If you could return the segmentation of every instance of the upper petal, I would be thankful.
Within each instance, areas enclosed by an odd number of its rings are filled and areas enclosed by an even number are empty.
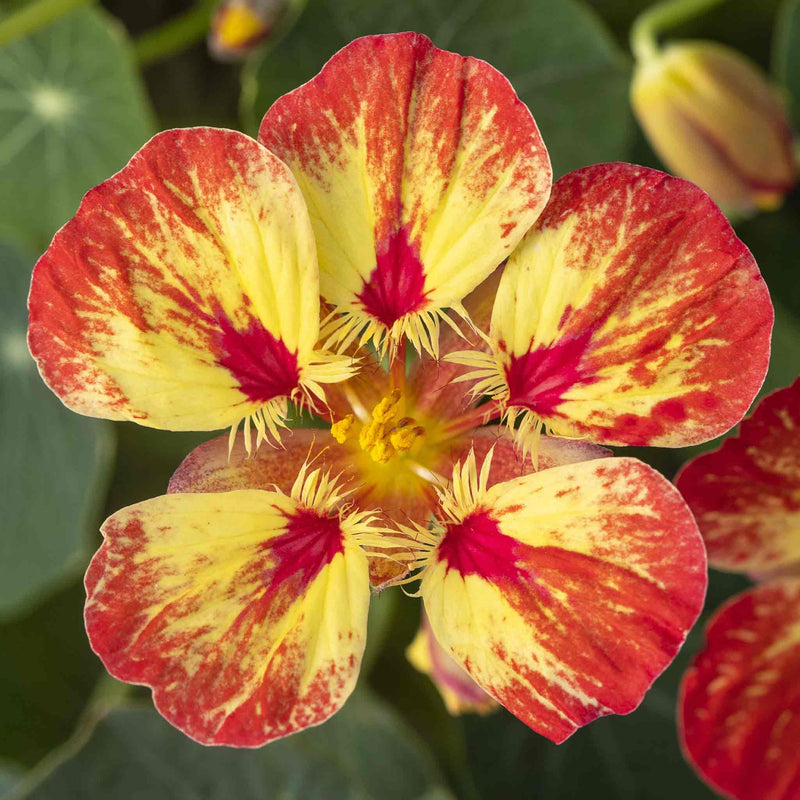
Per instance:
[[[795,800],[800,794],[800,637],[800,581],[795,579],[766,584],[738,595],[716,614],[706,630],[706,645],[684,677],[681,690],[679,725],[684,751],[701,776],[718,791],[738,800]]]
[[[88,415],[135,421],[158,428],[207,430],[226,427],[273,399],[290,395],[305,379],[321,380],[309,366],[318,334],[319,299],[315,241],[303,199],[289,170],[259,143],[235,131],[197,128],[167,131],[155,137],[138,152],[124,169],[86,195],[76,216],[61,229],[35,268],[30,297],[29,345],[45,380],[70,408]]]
[[[445,649],[486,691],[536,731],[559,743],[581,726],[604,714],[632,712],[652,683],[673,658],[702,607],[706,583],[704,547],[690,513],[675,489],[658,473],[636,460],[611,458],[553,468],[501,483],[479,493],[471,505],[463,484],[453,489],[452,518],[423,573],[421,592],[434,634]]]
[[[551,178],[549,159],[532,116],[502,75],[484,62],[440,50],[421,34],[404,33],[360,38],[337,53],[313,80],[277,101],[264,117],[258,138],[292,168],[308,203],[319,248],[321,294],[350,317],[350,330],[368,324],[378,341],[405,333],[435,352],[435,343],[419,333],[418,323],[459,302],[508,255],[540,213],[549,193]]]
[[[491,333],[497,373],[493,389],[513,408],[528,410],[560,434],[586,437],[601,444],[683,446],[718,437],[741,419],[761,385],[767,368],[773,312],[766,286],[750,253],[706,194],[688,182],[647,168],[607,163],[572,172],[554,184],[550,205],[508,262],[499,287],[492,318]]]
[[[738,435],[726,439],[718,450],[698,456],[683,469],[675,482],[694,514],[706,543],[710,563],[717,568],[762,573],[800,567],[800,378],[789,387],[776,391],[761,401],[751,416],[742,422]]]
[[[87,572],[86,624],[91,644],[111,674],[123,681],[151,685],[156,706],[170,722],[201,743],[254,747],[323,721],[341,707],[355,685],[365,641],[369,590],[367,559],[345,522],[301,506],[288,496],[273,492],[247,490],[217,494],[167,495],[119,511],[103,525],[104,542]]]

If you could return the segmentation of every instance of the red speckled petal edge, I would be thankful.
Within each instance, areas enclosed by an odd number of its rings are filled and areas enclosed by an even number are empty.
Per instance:
[[[747,591],[733,598],[714,615],[706,631],[706,644],[684,677],[679,705],[679,726],[684,752],[702,778],[716,790],[736,800],[796,800],[800,795],[800,611],[800,579],[787,579],[766,584]]]
[[[307,380],[329,381],[310,367],[319,329],[318,273],[314,238],[304,201],[289,170],[260,144],[238,132],[208,128],[163,131],[147,143],[120,172],[86,194],[75,217],[61,229],[35,267],[29,301],[29,346],[44,379],[69,408],[86,415],[135,421],[148,426],[181,430],[208,430],[226,428],[268,404],[287,397]]]
[[[717,568],[759,574],[800,569],[800,378],[790,386],[774,392],[760,402],[750,417],[743,421],[737,435],[727,438],[717,451],[700,455],[683,468],[675,482],[694,514],[707,546],[710,563]]]

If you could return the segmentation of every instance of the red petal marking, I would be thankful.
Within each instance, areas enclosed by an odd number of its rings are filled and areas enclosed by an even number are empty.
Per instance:
[[[570,173],[555,183],[548,206],[510,260],[499,290],[492,326],[498,357],[508,367],[515,404],[537,410],[557,431],[605,444],[683,446],[716,437],[740,420],[762,383],[767,367],[773,314],[768,292],[751,254],[707,195],[688,182],[650,169],[623,164],[601,164]],[[533,310],[526,316],[512,314],[517,302],[530,302]],[[522,286],[534,296],[515,299]]]
[[[677,492],[662,476],[634,459],[604,459],[547,470],[496,485],[461,523],[448,525],[434,559],[423,577],[422,595],[437,638],[482,687],[530,727],[558,743],[595,718],[612,713],[629,713],[639,705],[645,692],[675,656],[702,607],[706,583],[704,548],[691,515]]]
[[[519,357],[511,355],[509,364],[505,367],[506,381],[509,392],[508,405],[528,408],[543,417],[552,417],[563,400],[564,394],[576,384],[589,385],[598,379],[588,370],[581,367],[581,361],[590,345],[593,333],[592,329],[588,329],[574,338],[566,338],[550,346],[532,350]]]
[[[86,627],[93,648],[113,676],[123,681],[151,686],[156,707],[168,721],[201,743],[254,747],[325,720],[341,706],[355,683],[365,631],[354,629],[361,611],[366,624],[367,586],[366,561],[355,544],[346,543],[338,522],[297,507],[289,499],[272,493],[247,491],[210,495],[171,495],[138,504],[116,513],[103,526],[105,541],[86,572]],[[353,558],[362,559],[364,591],[349,617],[332,607],[302,604],[316,579],[341,583]],[[340,643],[330,659],[318,653],[307,639],[309,626],[322,625]],[[344,584],[355,604],[355,589]],[[312,614],[324,614],[328,619],[306,618]],[[260,540],[258,525],[265,526]]]
[[[718,450],[698,456],[683,469],[676,480],[677,486],[691,507],[706,542],[710,563],[719,568],[760,574],[800,567],[800,378],[790,386],[777,391],[762,400],[749,418],[742,422],[739,434],[726,439]]]
[[[220,349],[222,354],[218,358],[220,364],[228,369],[236,379],[242,392],[254,403],[264,403],[276,397],[290,396],[297,387],[300,379],[300,373],[296,353],[291,353],[283,342],[276,338],[254,318],[246,330],[238,332],[224,316],[219,315],[217,321],[223,332]]]
[[[233,131],[196,128],[162,132],[145,145],[119,173],[87,193],[76,215],[58,233],[35,267],[29,302],[29,345],[47,384],[72,408],[80,413],[180,429],[209,430],[237,423],[248,410],[248,400],[262,402],[297,386],[297,352],[306,359],[318,333],[318,302],[312,232],[297,185],[286,167],[254,140]],[[281,273],[273,270],[273,253],[266,253],[264,239],[281,245]]]
[[[545,202],[551,179],[549,160],[535,122],[506,79],[486,63],[438,49],[421,34],[405,33],[359,38],[337,53],[313,80],[275,102],[260,125],[259,140],[294,170],[308,202],[319,247],[322,295],[338,307],[362,308],[387,326],[414,310],[443,308],[461,300],[497,266],[523,236]],[[376,260],[364,261],[371,249]]]
[[[783,580],[757,587],[736,596],[715,614],[706,631],[706,644],[684,677],[681,692],[679,724],[684,752],[702,777],[717,791],[737,800],[796,800],[800,795],[800,611],[800,580]]]
[[[429,519],[435,503],[433,489],[415,496],[398,489],[396,495],[375,492],[369,481],[359,472],[358,454],[372,463],[367,455],[335,441],[326,430],[294,429],[282,439],[282,449],[263,448],[249,455],[245,449],[243,434],[239,432],[229,457],[228,435],[217,437],[196,447],[184,460],[173,475],[169,485],[169,493],[225,492],[243,489],[271,490],[274,486],[288,495],[303,464],[309,459],[338,475],[340,483],[356,482],[360,487],[353,497],[357,504],[365,510],[380,509],[389,524],[393,521],[407,523],[410,518],[422,522]],[[369,557],[370,580],[374,588],[379,588],[407,573],[407,566],[385,558]],[[420,478],[415,485],[424,485]]]
[[[377,264],[358,297],[363,307],[364,311],[390,328],[394,322],[406,315],[422,309],[426,303],[425,280],[424,270],[419,257],[418,248],[409,242],[408,226],[390,235],[387,242],[377,247]]]

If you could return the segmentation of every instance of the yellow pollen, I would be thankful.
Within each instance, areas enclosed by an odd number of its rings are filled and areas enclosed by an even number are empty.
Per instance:
[[[335,423],[331,427],[331,434],[338,443],[342,444],[347,440],[348,435],[354,424],[355,419],[354,414],[350,413]]]
[[[411,424],[399,427],[390,433],[390,440],[393,447],[400,452],[407,452],[413,446],[414,442],[425,435],[425,429],[421,426]]]
[[[376,404],[371,413],[371,420],[358,429],[358,442],[361,449],[369,454],[372,460],[380,464],[386,464],[395,454],[408,452],[417,441],[426,435],[426,429],[410,416],[400,416],[403,399],[401,392],[396,389]],[[356,421],[353,414],[349,414],[331,426],[331,433],[338,443],[343,443],[354,436]]]

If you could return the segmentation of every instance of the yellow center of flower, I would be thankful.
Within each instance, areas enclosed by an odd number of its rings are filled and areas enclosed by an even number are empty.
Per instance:
[[[375,462],[382,464],[389,462],[396,454],[408,452],[417,441],[426,435],[425,428],[412,417],[402,416],[403,399],[402,394],[398,389],[394,389],[389,395],[381,399],[372,410],[370,420],[362,425],[358,433],[358,443],[361,450],[368,453]],[[332,425],[331,434],[341,445],[356,435],[354,414],[349,414]]]

